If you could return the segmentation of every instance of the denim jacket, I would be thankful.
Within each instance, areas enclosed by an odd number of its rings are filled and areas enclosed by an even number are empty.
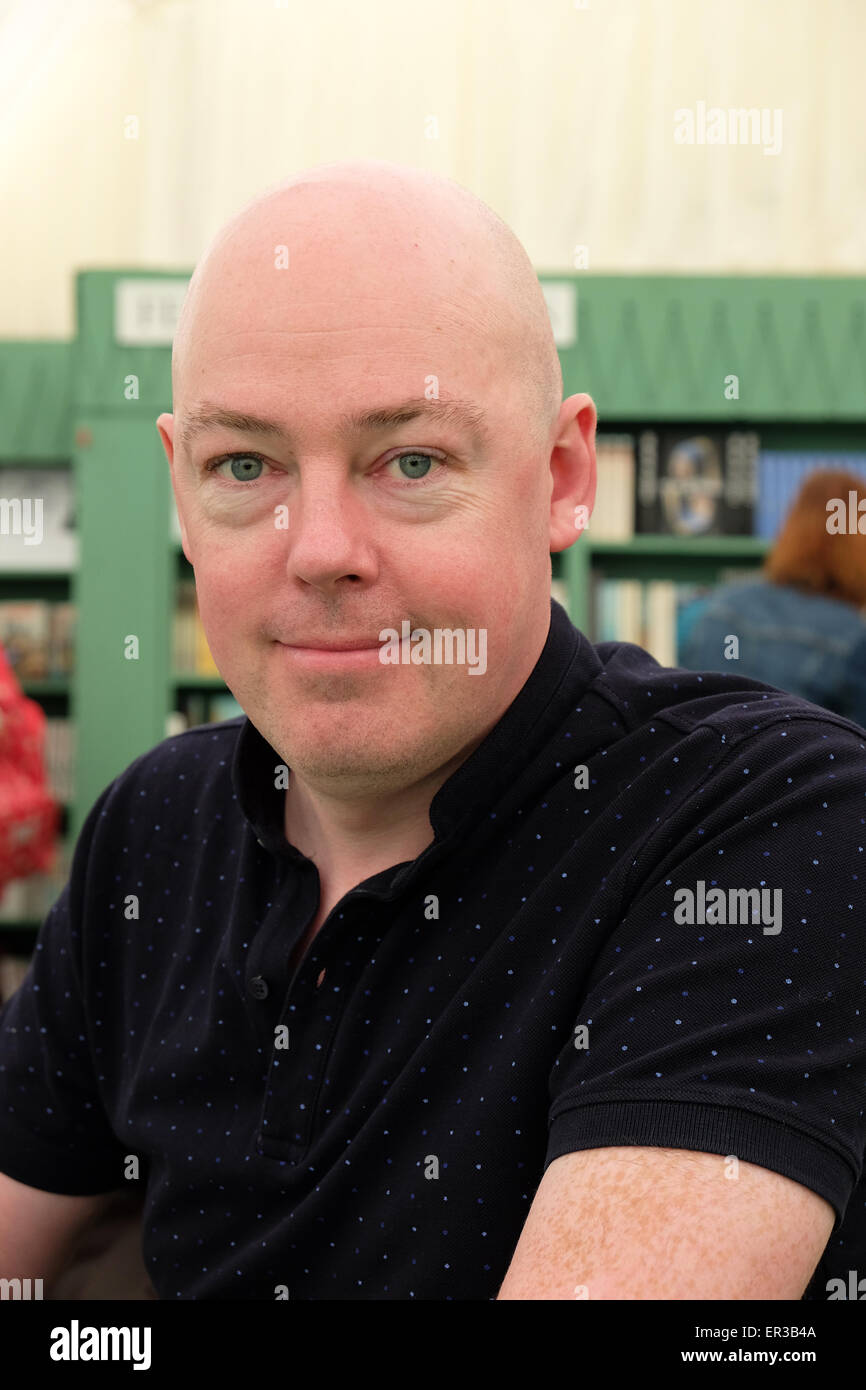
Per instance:
[[[761,580],[723,585],[707,597],[691,603],[681,612],[678,628],[678,664],[688,669],[736,672],[799,696],[850,719],[866,728],[866,620],[852,604]],[[739,659],[725,659],[725,639],[734,634],[739,640]]]

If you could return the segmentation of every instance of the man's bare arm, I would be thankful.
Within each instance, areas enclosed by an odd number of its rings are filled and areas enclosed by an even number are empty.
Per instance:
[[[834,1209],[813,1191],[768,1169],[722,1156],[683,1150],[634,1146],[585,1150],[563,1155],[550,1164],[538,1188],[498,1298],[504,1300],[587,1298],[591,1300],[800,1299],[828,1242],[834,1223]]]
[[[90,1196],[72,1196],[53,1193],[25,1185],[0,1172],[0,1279],[43,1279],[46,1295],[71,1257],[81,1236],[89,1224],[106,1209],[114,1194],[110,1193]]]

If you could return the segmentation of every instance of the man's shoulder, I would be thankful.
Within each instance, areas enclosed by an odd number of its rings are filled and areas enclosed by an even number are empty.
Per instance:
[[[157,775],[173,769],[184,770],[207,769],[220,764],[220,759],[232,756],[241,730],[246,721],[246,715],[239,715],[227,720],[199,725],[168,736],[134,759],[120,775],[118,779],[150,774]]]
[[[148,798],[159,792],[165,805],[171,808],[171,815],[176,818],[184,806],[197,800],[211,788],[216,792],[230,785],[232,761],[246,716],[240,715],[227,720],[196,726],[168,736],[130,762],[103,790],[90,813],[111,817],[123,803],[133,805],[133,799]]]
[[[644,649],[630,642],[603,642],[594,646],[603,667],[593,684],[598,693],[617,709],[628,733],[659,721],[684,737],[707,730],[728,746],[782,724],[835,740],[853,749],[856,744],[866,751],[866,731],[850,719],[763,682],[731,672],[698,671],[662,666]]]

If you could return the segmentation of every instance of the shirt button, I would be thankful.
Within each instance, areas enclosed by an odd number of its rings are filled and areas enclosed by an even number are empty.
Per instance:
[[[247,986],[248,991],[251,996],[258,1000],[262,1000],[267,997],[269,991],[267,983],[261,976],[257,976],[250,979]]]
[[[265,842],[259,838],[257,838],[257,844],[261,847],[265,848]]]

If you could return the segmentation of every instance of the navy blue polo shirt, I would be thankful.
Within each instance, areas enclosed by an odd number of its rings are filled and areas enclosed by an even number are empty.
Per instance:
[[[590,644],[554,601],[548,640],[527,682],[491,732],[431,800],[432,843],[416,858],[366,878],[336,904],[293,975],[288,957],[318,908],[318,870],[284,838],[279,755],[244,716],[170,737],[136,760],[99,795],[80,834],[68,883],[45,919],[26,981],[0,1012],[0,1169],[19,1181],[57,1193],[90,1194],[142,1185],[144,1264],[161,1299],[495,1299],[546,1166],[567,1152],[616,1145],[658,1145],[731,1156],[780,1173],[821,1195],[836,1211],[835,1227],[806,1297],[827,1299],[827,1280],[866,1268],[863,1101],[866,1076],[866,731],[849,721],[744,677],[663,668],[634,644]]]

